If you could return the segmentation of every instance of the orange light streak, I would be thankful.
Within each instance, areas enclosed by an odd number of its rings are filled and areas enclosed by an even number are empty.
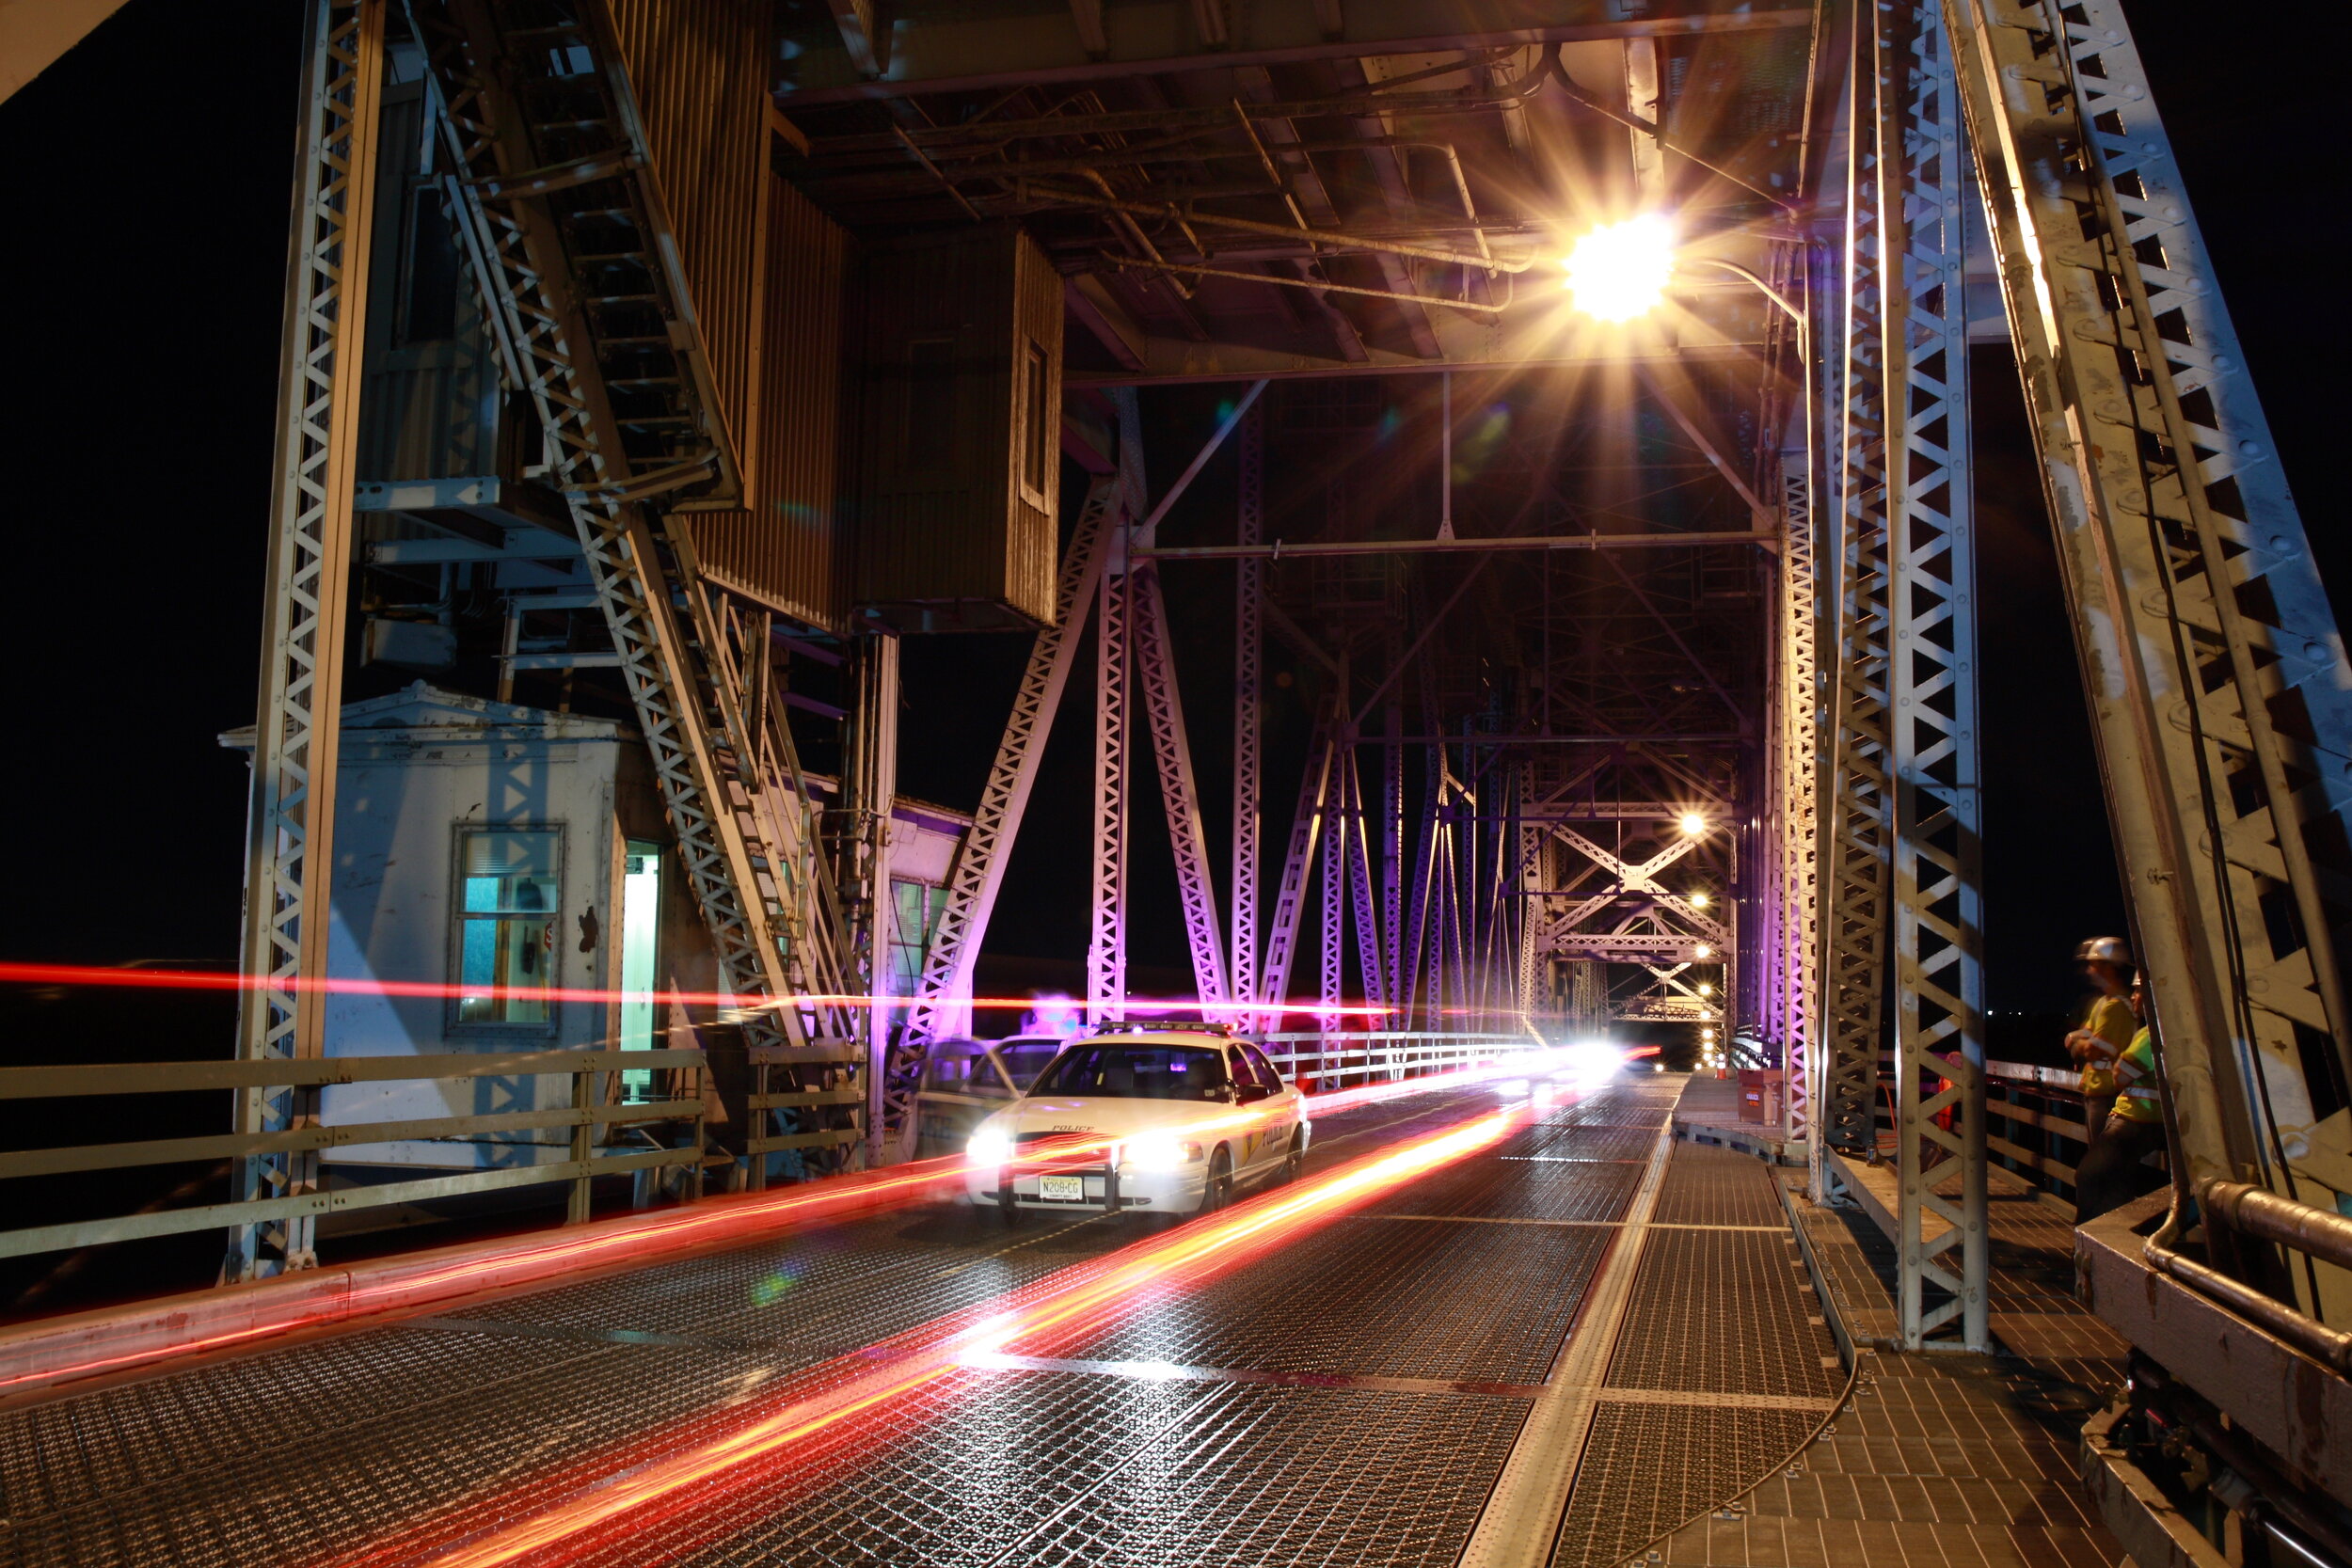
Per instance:
[[[1589,1064],[1588,1053],[1579,1048],[1562,1047],[1528,1053],[1491,1064],[1301,1096],[1307,1119],[1409,1095],[1446,1092],[1493,1083],[1554,1076]],[[1026,1174],[1069,1167],[1085,1157],[1104,1154],[1137,1135],[1076,1132],[1021,1146],[1011,1159],[972,1162],[972,1169],[1009,1168]],[[1225,1132],[1249,1131],[1278,1117],[1281,1108],[1221,1111],[1193,1122],[1148,1128],[1151,1136],[1202,1141]],[[1644,1046],[1613,1053],[1617,1062],[1656,1053],[1657,1046]]]
[[[442,1527],[342,1560],[344,1567],[496,1568],[570,1544],[582,1553],[598,1545],[590,1534],[616,1522],[636,1529],[689,1508],[704,1512],[724,1493],[776,1480],[808,1456],[787,1449],[966,1367],[981,1367],[1050,1331],[1062,1340],[1091,1331],[1152,1290],[1187,1287],[1284,1244],[1347,1210],[1375,1199],[1428,1171],[1498,1142],[1525,1122],[1529,1110],[1521,1105],[1493,1111],[1467,1123],[1359,1160],[1315,1180],[1278,1190],[1172,1233],[1064,1270],[980,1307],[949,1315],[803,1374],[779,1396],[788,1402],[739,1426],[730,1410],[701,1420],[706,1433],[673,1435],[649,1458],[641,1448],[580,1469],[560,1489],[560,1500],[536,1514],[450,1543]]]
[[[768,1235],[783,1224],[819,1222],[846,1211],[861,1213],[920,1200],[930,1187],[961,1182],[966,1169],[962,1156],[945,1156],[761,1194],[710,1199],[691,1209],[663,1214],[650,1222],[605,1233],[539,1242],[517,1240],[488,1261],[473,1247],[461,1248],[468,1256],[447,1265],[413,1272],[394,1270],[383,1281],[362,1279],[314,1313],[290,1321],[276,1319],[181,1342],[171,1349],[176,1359],[326,1323],[466,1293],[488,1272],[516,1270],[534,1276],[561,1269],[571,1272],[627,1261],[647,1252],[668,1254]],[[59,1368],[45,1367],[0,1382],[0,1393],[20,1383],[50,1384],[97,1375],[157,1359],[153,1351],[143,1349]]]

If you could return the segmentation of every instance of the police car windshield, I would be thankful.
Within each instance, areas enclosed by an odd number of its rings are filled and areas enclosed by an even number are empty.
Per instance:
[[[1221,1100],[1230,1083],[1221,1052],[1211,1048],[1175,1045],[1079,1044],[1066,1049],[1031,1087],[1030,1094],[1191,1101]]]
[[[1017,1041],[999,1046],[997,1054],[1018,1087],[1026,1092],[1040,1072],[1056,1055],[1062,1047],[1058,1040]]]

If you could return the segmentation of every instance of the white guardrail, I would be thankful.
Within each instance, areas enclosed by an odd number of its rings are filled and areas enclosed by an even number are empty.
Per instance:
[[[1394,1082],[1438,1072],[1500,1063],[1517,1054],[1549,1049],[1544,1043],[1523,1035],[1406,1032],[1273,1033],[1254,1037],[1287,1078],[1310,1080],[1318,1089],[1381,1081]]]

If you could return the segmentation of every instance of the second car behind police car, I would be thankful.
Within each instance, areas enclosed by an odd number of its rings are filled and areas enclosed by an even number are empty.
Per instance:
[[[1188,1214],[1221,1208],[1240,1185],[1296,1176],[1311,1135],[1303,1097],[1284,1081],[1258,1047],[1213,1024],[1124,1026],[1071,1041],[1015,1103],[982,1119],[967,1145],[967,1194],[975,1204],[999,1206],[1009,1217],[1025,1208]]]

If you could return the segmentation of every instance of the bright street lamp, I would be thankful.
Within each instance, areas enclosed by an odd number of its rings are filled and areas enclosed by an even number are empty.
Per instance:
[[[1705,832],[1707,827],[1707,822],[1704,816],[1696,813],[1684,813],[1679,819],[1679,830],[1687,836],[1695,836]]]
[[[1671,226],[1656,214],[1645,214],[1589,231],[1577,242],[1565,262],[1565,283],[1578,309],[1606,323],[1624,323],[1645,313],[1661,302],[1672,275],[1675,245]]]
[[[1675,231],[1667,219],[1656,214],[1644,214],[1590,230],[1576,243],[1565,263],[1565,284],[1578,309],[1606,323],[1623,323],[1646,313],[1662,300],[1677,263]],[[1770,302],[1802,326],[1805,321],[1804,309],[1751,269],[1722,258],[1703,255],[1679,258],[1686,264],[1712,269],[1735,276],[1757,289]]]
[[[1695,908],[1705,908],[1708,906],[1711,896],[1704,891],[1694,891],[1689,896],[1689,902]]]

